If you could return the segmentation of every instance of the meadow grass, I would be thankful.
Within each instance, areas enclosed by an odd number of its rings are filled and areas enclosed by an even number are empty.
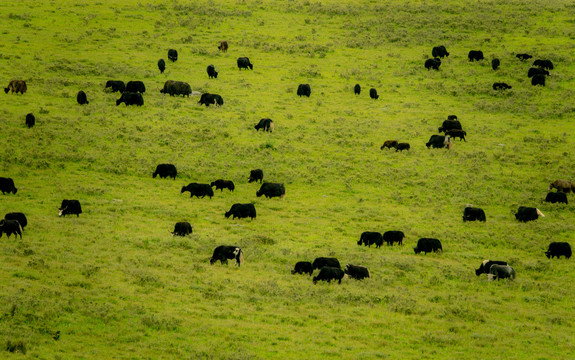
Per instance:
[[[39,3],[25,0],[0,3],[0,77],[5,85],[12,79],[26,79],[29,91],[23,95],[0,94],[0,176],[14,178],[19,193],[0,196],[1,212],[23,211],[29,220],[22,239],[0,237],[0,350],[5,358],[75,359],[471,359],[496,356],[511,359],[570,359],[575,352],[572,338],[575,287],[572,259],[549,260],[543,255],[550,241],[575,242],[574,206],[543,203],[549,183],[557,179],[575,180],[573,144],[575,68],[572,63],[575,6],[567,1],[325,1],[271,0],[142,2],[130,0]],[[310,277],[290,275],[295,262],[333,255],[342,262],[368,266],[372,279],[313,285]],[[425,144],[449,114],[457,114],[468,134],[466,142],[456,140],[451,151],[426,149]],[[107,80],[142,80],[147,87],[142,107],[115,106],[119,95],[103,91]],[[166,80],[187,81],[195,91],[218,93],[224,98],[224,107],[200,106],[197,98],[168,97],[159,92]],[[472,271],[485,259],[507,260],[517,271],[516,281],[489,282]],[[526,52],[555,63],[546,87],[532,87],[526,73],[532,63],[517,60],[515,54]],[[403,246],[372,248],[356,246],[362,231],[402,230],[406,235]],[[234,180],[235,192],[217,191],[212,199],[195,199],[179,192],[189,182],[207,183],[220,178]],[[286,200],[257,198],[258,184],[247,184],[250,169],[263,168],[264,180],[286,184]],[[240,268],[207,262],[217,245],[241,245],[247,262]],[[254,202],[258,215],[254,221],[225,219],[223,213],[236,203]],[[443,254],[414,255],[413,249],[419,237],[436,237],[443,243]],[[443,60],[439,71],[427,71],[423,65],[436,45],[445,45],[451,55]],[[547,217],[525,224],[514,221],[517,206],[537,206]],[[468,202],[486,210],[487,223],[462,223],[462,211]],[[63,199],[80,199],[84,213],[58,219],[57,208]],[[158,163],[174,163],[179,171],[176,181],[151,178]],[[190,237],[170,237],[176,221],[189,221],[195,230]],[[387,138],[411,143],[410,151],[379,150]],[[252,126],[266,116],[274,120],[274,133],[256,132]],[[237,70],[236,58],[247,55],[254,65],[253,71]],[[470,63],[466,54],[471,50],[483,50],[487,60]],[[311,84],[311,98],[295,96],[299,83]],[[3,351],[10,342],[24,344],[25,355]],[[514,87],[507,92],[494,92],[490,85],[503,80]],[[77,92],[84,89],[91,104],[82,107],[75,102]],[[26,113],[36,115],[36,126],[30,130],[23,125]],[[219,79],[208,80],[206,66],[214,63]],[[167,61],[170,47],[179,50],[178,62]],[[220,39],[231,45],[226,54],[217,51]],[[501,59],[500,71],[491,70],[490,59]],[[166,72],[159,74],[157,59],[166,59]],[[381,95],[377,102],[368,97],[371,86]],[[355,83],[362,84],[361,96],[352,95]]]

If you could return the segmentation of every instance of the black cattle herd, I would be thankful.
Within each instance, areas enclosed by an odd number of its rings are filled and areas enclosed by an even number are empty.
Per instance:
[[[344,275],[359,280],[370,277],[370,271],[364,266],[347,264],[343,271],[337,258],[318,257],[311,263],[307,261],[298,261],[291,274],[307,274],[312,275],[315,269],[319,269],[319,274],[313,278],[313,282],[334,280],[340,283]],[[142,94],[146,91],[144,83],[140,81],[130,81],[126,84],[119,80],[109,80],[104,87],[106,91],[121,93],[121,97],[115,102],[119,104],[143,106],[144,102]],[[465,141],[466,134],[456,115],[449,115],[438,130],[446,135],[432,135],[426,144],[427,148],[449,148],[453,147],[452,138],[458,138]],[[172,96],[202,95],[198,104],[219,106],[223,105],[223,98],[217,94],[195,94],[187,82],[167,80],[160,92]],[[388,246],[403,245],[404,232],[396,230],[383,232],[366,231],[361,234],[357,245],[381,247],[384,241]],[[191,183],[183,187],[180,193],[189,192],[191,197],[201,198],[214,196],[213,188],[232,191],[236,188],[232,180],[217,179],[209,184]],[[261,186],[255,196],[268,198],[279,197],[283,199],[285,195],[285,184],[263,182],[263,172],[260,168],[250,171],[248,183],[260,181]],[[484,260],[475,272],[479,275],[486,273],[492,279],[515,278],[515,270],[505,261]],[[20,212],[9,212],[0,222],[0,238],[4,232],[9,237],[13,234],[22,238],[22,231],[28,224],[25,214]],[[221,245],[215,249],[209,263],[214,264],[217,260],[226,265],[228,260],[234,259],[238,267],[244,262],[243,253],[241,247]],[[557,180],[549,185],[549,191],[556,188],[557,192],[549,192],[544,201],[552,203],[568,203],[566,193],[575,192],[575,183],[563,180]],[[532,78],[532,85],[545,85],[545,78],[554,67],[550,60],[535,60],[528,72],[528,77]],[[234,203],[224,217],[256,219],[256,210],[253,203]],[[414,254],[443,251],[440,240],[433,238],[420,238],[414,248]],[[570,244],[565,242],[551,242],[545,254],[548,258],[564,256],[569,259],[572,255]],[[426,60],[424,65],[427,70],[439,70],[441,59],[450,55],[444,45],[432,48],[432,58]],[[516,221],[525,222],[535,220],[540,216],[544,216],[538,208],[520,206],[515,214]],[[59,216],[72,215],[79,216],[82,212],[79,200],[70,200],[64,199],[59,208]],[[463,221],[486,221],[485,210],[468,205],[464,208]],[[158,164],[152,178],[177,178],[177,168],[172,164]],[[23,94],[28,90],[25,80],[12,80],[4,91]],[[192,234],[192,225],[184,221],[175,224],[172,236],[184,236]],[[0,191],[4,194],[17,193],[13,179],[0,177]],[[386,140],[380,149],[410,150],[410,143],[402,143],[397,140]],[[270,132],[274,129],[273,121],[267,117],[260,120],[255,129]],[[238,57],[237,62],[238,69],[253,70],[253,65],[247,57]],[[470,50],[467,57],[471,62],[484,60],[483,51]],[[311,89],[310,84],[299,84],[296,95],[310,97]],[[77,93],[77,102],[81,105],[89,104],[86,93],[82,90]],[[497,82],[493,84],[493,90],[505,90],[513,88],[504,82]],[[210,79],[219,77],[214,65],[209,65],[206,70]],[[171,48],[168,52],[168,59],[174,62],[178,60],[178,51]],[[33,127],[35,123],[35,116],[29,112],[26,116],[26,126]],[[161,58],[156,65],[162,74],[166,68],[166,62]],[[228,43],[222,40],[217,48],[224,53],[228,50]],[[530,54],[516,54],[517,58],[522,62],[532,58]],[[500,59],[492,59],[492,70],[497,70],[501,64]],[[369,92],[370,97],[375,100],[379,98],[376,88],[371,88]],[[361,86],[357,83],[353,89],[356,96],[361,94]]]

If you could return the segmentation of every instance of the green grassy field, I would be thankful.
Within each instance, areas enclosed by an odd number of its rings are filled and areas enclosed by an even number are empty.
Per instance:
[[[0,82],[4,88],[11,79],[25,79],[29,90],[23,95],[0,94],[0,176],[13,178],[19,192],[0,196],[0,213],[23,211],[30,222],[21,239],[0,237],[0,358],[89,359],[486,359],[574,359],[575,271],[572,259],[548,260],[543,253],[551,241],[575,242],[575,207],[543,203],[549,183],[557,179],[575,180],[574,161],[575,7],[570,1],[328,1],[270,0],[142,2],[134,1],[8,1],[0,3]],[[362,282],[344,278],[341,284],[313,283],[309,276],[290,275],[294,263],[332,255],[343,264],[367,265],[373,277]],[[424,145],[450,113],[458,116],[468,134],[466,143],[455,139],[453,149],[427,149]],[[159,92],[166,80],[188,81],[194,91],[219,93],[226,103],[220,108],[200,106],[197,98],[167,97]],[[146,86],[143,107],[115,106],[120,95],[103,91],[106,80],[142,80]],[[489,282],[473,272],[484,259],[507,260],[517,271],[516,281]],[[372,248],[356,246],[362,231],[402,230],[406,235],[403,246]],[[212,199],[195,199],[179,192],[189,182],[207,183],[220,178],[234,180],[236,191],[217,191]],[[247,184],[250,169],[264,170],[264,180],[286,184],[285,200],[255,197],[260,184]],[[241,245],[247,262],[241,267],[207,263],[217,245]],[[526,72],[536,58],[552,60],[555,66],[544,87],[532,86]],[[254,221],[225,219],[223,213],[236,203],[254,202],[258,215]],[[420,237],[436,237],[443,243],[443,254],[414,255],[413,248]],[[438,71],[427,71],[423,65],[436,45],[445,45],[450,53]],[[547,216],[524,225],[513,218],[518,206],[536,206]],[[57,218],[61,199],[80,199],[84,213],[79,216]],[[462,223],[463,208],[469,203],[486,210],[487,223]],[[176,181],[151,177],[158,163],[174,163],[179,171]],[[183,239],[169,235],[176,221],[190,221],[195,233]],[[379,149],[387,138],[412,144],[407,153]],[[256,132],[252,126],[267,116],[275,121],[274,133]],[[236,58],[249,56],[254,71],[238,71]],[[468,50],[483,50],[486,60],[472,63],[467,60]],[[295,96],[299,83],[311,84],[311,98]],[[506,92],[492,91],[491,84],[503,81],[514,87]],[[90,105],[76,104],[77,91],[86,91]],[[214,63],[219,79],[207,79],[206,66]],[[36,115],[36,127],[24,127],[26,113]],[[177,63],[166,60],[170,47],[179,50]],[[25,354],[6,351],[10,344],[23,344]],[[228,53],[218,53],[219,40],[228,40]],[[514,54],[531,53],[535,58],[522,63]],[[490,63],[495,56],[501,60],[500,70],[492,71]],[[377,88],[380,98],[374,101],[368,95],[370,87]],[[164,57],[167,70],[161,75],[156,65]],[[356,82],[363,87],[359,97],[352,93]]]

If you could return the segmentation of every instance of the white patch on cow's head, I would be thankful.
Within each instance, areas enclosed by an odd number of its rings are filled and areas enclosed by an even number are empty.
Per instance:
[[[487,263],[488,262],[491,260],[484,260],[482,263],[483,268]]]
[[[545,215],[538,209],[536,209],[538,216],[545,217]]]
[[[62,209],[59,209],[59,214],[57,215],[61,217],[62,216],[65,209],[66,208]]]

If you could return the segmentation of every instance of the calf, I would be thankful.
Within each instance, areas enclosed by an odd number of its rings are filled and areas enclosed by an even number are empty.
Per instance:
[[[345,275],[344,271],[339,268],[323,266],[320,270],[319,274],[315,277],[313,279],[313,283],[316,284],[318,280],[319,281],[326,281],[329,283],[333,280],[337,280],[339,284],[341,284],[341,280],[344,276]]]
[[[382,149],[387,148],[389,149],[392,148],[396,148],[398,144],[398,141],[396,140],[386,140],[380,148],[380,150],[384,150]]]
[[[86,93],[82,90],[80,90],[77,95],[77,100],[78,104],[82,105],[89,104],[89,102],[87,99]]]
[[[0,177],[0,191],[2,191],[3,195],[6,193],[11,193],[16,194],[18,189],[15,187],[14,182],[12,178],[8,178]]]
[[[337,258],[319,257],[313,261],[312,265],[313,269],[320,269],[323,267],[332,267],[340,269],[341,267],[339,262]]]
[[[17,220],[22,228],[23,230],[27,225],[27,219],[24,213],[18,212],[16,212],[6,213],[5,218],[7,220]]]
[[[298,87],[297,91],[297,95],[301,97],[302,96],[310,97],[311,93],[311,88],[309,84],[300,84]]]
[[[81,205],[79,201],[77,200],[68,200],[64,199],[61,204],[61,208],[58,208],[59,212],[58,216],[60,217],[63,216],[76,214],[78,218],[80,216],[78,215],[82,213]]]
[[[240,267],[244,260],[243,253],[241,248],[236,246],[228,246],[222,245],[217,247],[216,247],[210,260],[210,264],[212,265],[219,260],[223,264],[227,264],[229,259],[235,259],[236,266]]]
[[[21,239],[22,239],[22,228],[20,224],[17,220],[9,220],[4,219],[0,220],[0,238],[2,235],[2,233],[6,233],[8,238],[9,238],[11,234],[15,234],[16,239],[17,238],[19,234]]]
[[[31,113],[30,113],[26,115],[26,118],[25,123],[28,128],[30,128],[34,126],[35,124],[35,116]]]
[[[175,180],[175,179],[177,175],[177,170],[174,164],[158,164],[155,171],[153,174],[153,178],[156,178],[159,174],[160,178],[165,178],[170,177]]]
[[[452,129],[445,132],[445,136],[446,135],[452,138],[460,138],[460,140],[466,141],[464,137],[468,134],[465,131],[456,129]]]
[[[300,261],[295,264],[294,270],[291,271],[292,274],[302,274],[309,273],[310,277],[313,273],[313,267],[311,263],[307,261]]]
[[[383,244],[383,238],[381,233],[377,232],[366,231],[361,234],[360,239],[357,244],[360,245],[365,245],[369,247],[373,244],[375,244],[377,249],[378,248]]]
[[[488,276],[489,276],[489,280],[497,280],[502,279],[509,278],[512,280],[514,280],[516,276],[514,269],[511,266],[507,265],[503,265],[493,264],[490,268]]]
[[[280,183],[263,183],[260,188],[256,193],[256,197],[260,197],[264,194],[266,198],[278,197],[280,197],[283,199],[285,196],[285,189],[284,184]]]
[[[232,215],[232,219],[239,218],[237,219],[247,218],[251,218],[252,220],[256,218],[256,210],[254,205],[250,203],[244,204],[237,203],[233,204],[229,211],[225,213],[225,217],[228,218]]]
[[[568,204],[568,201],[566,193],[560,192],[549,192],[545,198],[545,202],[556,203],[561,203]]]
[[[530,221],[537,220],[539,216],[545,217],[543,216],[545,216],[539,209],[532,207],[526,207],[520,206],[515,214],[516,219],[521,222],[525,222]]]
[[[426,255],[429,252],[435,252],[442,251],[442,247],[441,243],[438,239],[432,238],[420,238],[418,241],[417,245],[414,249],[415,253],[418,254],[423,251]]]
[[[218,179],[210,184],[210,186],[214,187],[215,186],[217,191],[219,188],[223,193],[223,189],[227,189],[233,192],[235,188],[233,181],[229,180]]]
[[[479,268],[475,270],[476,276],[478,276],[484,273],[489,275],[491,266],[495,264],[500,265],[507,265],[507,262],[503,261],[499,261],[495,260],[496,261],[488,260],[484,260],[481,264]]]
[[[344,272],[350,277],[359,280],[361,280],[365,278],[370,278],[370,273],[367,267],[354,265],[348,263],[345,267]]]
[[[564,256],[568,259],[572,256],[572,251],[569,243],[565,242],[552,242],[551,244],[550,242],[548,249],[545,253],[548,259],[551,258],[555,257],[560,258],[560,256]]]
[[[263,171],[260,169],[250,170],[250,175],[248,179],[249,184],[250,183],[252,182],[256,182],[259,180],[261,184],[263,181]]]
[[[192,227],[190,223],[188,222],[177,222],[175,225],[174,230],[175,231],[171,232],[172,236],[185,236],[189,234],[192,234]]]
[[[486,217],[483,209],[479,208],[475,208],[468,206],[464,209],[463,220],[464,222],[469,221],[480,221],[484,222],[486,221]]]
[[[203,198],[207,196],[211,199],[214,194],[212,187],[208,184],[195,183],[191,183],[186,186],[181,187],[181,193],[188,191],[191,193],[190,197],[196,196],[198,198]]]
[[[398,243],[398,245],[403,245],[403,240],[405,237],[404,233],[401,231],[386,231],[383,235],[383,240],[386,242],[388,246],[393,246],[394,243]]]
[[[258,124],[253,127],[258,131],[260,130],[258,129],[263,129],[263,131],[265,131],[272,132],[274,129],[274,125],[272,120],[268,118],[263,118],[265,119],[261,119]]]

